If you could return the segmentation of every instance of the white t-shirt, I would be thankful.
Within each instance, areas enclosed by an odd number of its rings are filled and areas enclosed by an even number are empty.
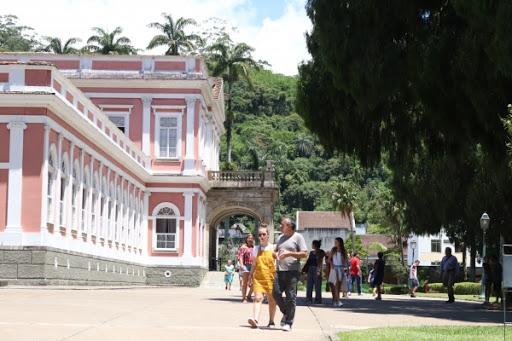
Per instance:
[[[417,279],[417,268],[414,263],[410,268],[409,279]]]
[[[265,246],[263,246],[259,245],[254,247],[253,250],[253,259],[257,259],[256,258],[260,249],[263,251],[272,250],[273,250],[273,245],[269,243]]]

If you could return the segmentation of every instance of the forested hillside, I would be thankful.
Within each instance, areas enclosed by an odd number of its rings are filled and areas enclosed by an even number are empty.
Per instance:
[[[250,75],[252,85],[244,81],[236,82],[233,87],[233,109],[234,115],[233,138],[233,160],[231,164],[223,163],[224,169],[248,169],[255,170],[265,166],[267,160],[274,160],[276,177],[280,190],[280,197],[276,210],[276,215],[293,214],[298,210],[331,210],[331,194],[336,182],[342,179],[347,180],[354,184],[358,198],[357,203],[356,222],[368,222],[373,229],[385,221],[385,204],[392,199],[387,182],[390,178],[389,172],[382,166],[371,169],[364,169],[354,158],[341,156],[324,149],[313,134],[305,127],[303,119],[296,113],[294,108],[296,89],[296,78],[273,73],[267,70],[252,71]],[[221,160],[226,160],[226,146],[223,140]]]

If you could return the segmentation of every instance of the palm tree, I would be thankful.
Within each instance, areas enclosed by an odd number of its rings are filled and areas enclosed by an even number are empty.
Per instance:
[[[152,49],[159,46],[167,46],[168,48],[164,55],[179,55],[184,52],[189,52],[195,48],[196,43],[201,41],[201,38],[195,34],[191,34],[187,35],[185,32],[185,27],[191,25],[197,25],[194,19],[180,17],[176,22],[170,14],[162,13],[162,16],[167,20],[163,23],[154,22],[148,25],[149,27],[156,28],[163,32],[163,34],[155,35],[147,46],[147,49]]]
[[[222,77],[226,85],[227,108],[225,125],[226,129],[227,158],[227,162],[231,164],[232,143],[232,127],[234,119],[234,115],[232,109],[232,89],[235,82],[241,79],[245,80],[248,84],[252,87],[249,71],[250,68],[259,68],[261,64],[253,59],[251,54],[254,50],[253,48],[244,43],[234,45],[230,39],[224,39],[212,45],[208,50],[209,65],[213,76]]]
[[[63,46],[61,38],[56,37],[52,37],[48,36],[43,38],[48,41],[48,45],[43,48],[43,51],[48,52],[52,52],[56,54],[71,54],[78,53],[78,49],[71,46],[81,41],[79,38],[72,37],[67,40]]]
[[[355,208],[355,203],[357,198],[357,194],[353,184],[350,182],[344,180],[336,183],[335,188],[331,196],[331,203],[335,210],[340,211],[342,217],[348,217],[350,221],[352,250],[350,251],[353,253],[355,248],[354,233],[355,227],[353,223],[353,212]]]
[[[136,54],[137,50],[131,44],[131,40],[128,38],[123,36],[121,37],[115,37],[122,33],[122,28],[118,27],[110,33],[103,29],[98,27],[94,27],[91,29],[97,33],[88,38],[87,44],[82,50],[89,52],[103,54]]]

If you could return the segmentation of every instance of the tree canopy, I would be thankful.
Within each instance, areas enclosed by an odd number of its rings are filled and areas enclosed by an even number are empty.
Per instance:
[[[509,207],[512,198],[507,189],[512,185],[506,158],[506,132],[502,123],[512,92],[512,20],[512,6],[509,2],[452,0],[448,1],[397,1],[309,0],[306,9],[314,27],[307,37],[307,44],[313,60],[300,66],[297,98],[297,110],[326,147],[357,155],[364,165],[377,164],[384,152],[388,156],[389,166],[393,173],[393,195],[406,204],[405,218],[415,231],[435,233],[444,226],[451,235],[478,246],[480,231],[478,219],[485,210],[492,216],[490,239],[496,242],[499,233],[511,233],[512,212]]]
[[[155,35],[149,43],[147,47],[149,50],[159,46],[167,46],[166,55],[179,55],[193,50],[201,39],[197,34],[187,34],[185,30],[187,26],[195,26],[196,24],[195,20],[181,17],[176,20],[174,20],[171,14],[163,13],[162,16],[166,19],[164,23],[153,22],[148,25],[150,27],[159,29],[164,34]]]

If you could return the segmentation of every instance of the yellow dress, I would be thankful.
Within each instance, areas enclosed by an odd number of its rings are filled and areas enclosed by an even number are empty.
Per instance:
[[[272,293],[274,279],[276,270],[275,261],[273,257],[273,247],[270,243],[265,250],[261,250],[258,246],[258,253],[253,263],[254,268],[255,266],[253,277],[253,292],[268,293]]]

